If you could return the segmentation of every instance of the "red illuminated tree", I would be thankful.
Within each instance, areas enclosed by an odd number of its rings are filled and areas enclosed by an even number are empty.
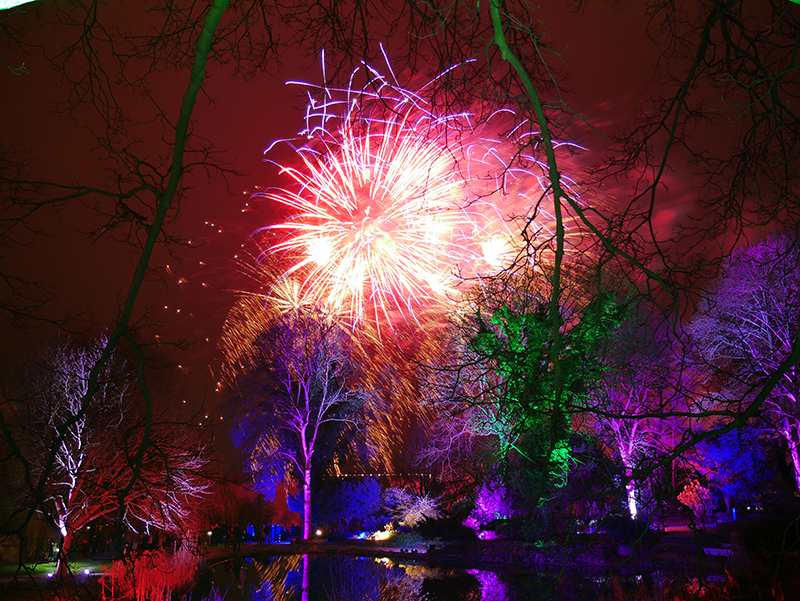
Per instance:
[[[15,448],[24,459],[16,482],[9,482],[24,493],[22,507],[38,502],[38,512],[60,533],[59,576],[65,576],[75,534],[99,518],[114,514],[124,498],[123,520],[136,529],[142,524],[183,537],[192,527],[190,520],[193,504],[207,489],[203,471],[208,459],[200,442],[189,425],[167,421],[164,413],[151,416],[149,432],[145,435],[145,416],[141,413],[136,397],[135,377],[117,353],[99,374],[94,395],[87,395],[91,372],[108,341],[102,337],[84,346],[62,340],[45,350],[21,373],[18,396],[7,399],[3,406],[4,420],[8,427],[1,439],[5,446]],[[127,488],[137,467],[136,458],[140,448],[144,451],[134,487]]]
[[[176,514],[158,509],[181,499],[181,481],[170,445],[181,443],[166,420],[160,423],[146,374],[144,340],[140,327],[150,317],[139,298],[159,246],[176,242],[177,236],[167,225],[177,216],[192,168],[225,174],[225,166],[212,159],[213,150],[207,142],[194,135],[194,108],[205,82],[207,64],[219,39],[216,34],[229,0],[199,3],[191,14],[165,6],[166,16],[178,14],[186,27],[170,39],[186,45],[170,56],[160,55],[166,35],[140,36],[133,22],[112,25],[113,12],[95,2],[46,7],[45,11],[20,9],[2,16],[4,51],[43,53],[62,78],[55,104],[69,123],[87,123],[91,140],[88,148],[68,139],[68,154],[86,152],[78,164],[103,166],[104,174],[74,174],[58,182],[26,157],[37,155],[4,147],[0,154],[0,243],[9,258],[0,275],[0,315],[20,324],[36,320],[63,324],[75,310],[68,307],[54,316],[41,311],[49,289],[27,259],[32,247],[65,228],[60,216],[85,218],[73,225],[94,237],[122,244],[133,265],[127,287],[117,291],[120,302],[105,342],[84,366],[83,393],[78,402],[63,403],[53,424],[41,420],[48,414],[32,415],[48,428],[44,455],[35,453],[40,441],[25,438],[37,420],[19,421],[28,410],[24,395],[5,395],[0,413],[2,456],[1,475],[16,476],[20,501],[1,526],[2,533],[21,537],[35,514],[43,514],[54,528],[64,518],[66,529],[82,520],[71,508],[97,476],[95,493],[104,499],[102,511],[115,511],[119,548],[124,520],[133,511],[160,521]],[[102,413],[103,382],[123,345],[131,354],[135,409],[118,416]],[[86,461],[78,461],[73,451],[95,457],[100,451],[78,439],[96,417],[103,431],[123,418],[133,420],[117,431],[118,452],[72,480]],[[175,79],[183,82],[161,88],[168,96],[157,95],[149,78],[166,66],[183,73]],[[98,283],[108,285],[100,267],[88,266]],[[51,498],[49,493],[54,485],[60,492]],[[94,516],[99,509],[89,509],[83,513]]]
[[[295,311],[277,317],[255,342],[248,357],[248,363],[236,377],[237,399],[243,410],[237,419],[232,435],[235,445],[247,452],[250,470],[254,475],[256,487],[268,497],[273,499],[278,484],[289,476],[301,484],[303,494],[303,538],[309,538],[311,521],[312,471],[324,447],[329,446],[337,440],[344,426],[355,424],[355,414],[366,395],[354,386],[355,367],[351,354],[352,339],[349,333],[331,319],[311,312]]]

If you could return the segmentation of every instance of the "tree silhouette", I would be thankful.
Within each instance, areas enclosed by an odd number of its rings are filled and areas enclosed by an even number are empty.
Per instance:
[[[40,12],[18,9],[0,22],[8,47],[34,52],[39,44],[28,37],[35,31],[46,32],[51,25],[57,28],[64,44],[47,57],[63,78],[65,95],[58,107],[69,118],[82,114],[95,140],[93,157],[104,162],[108,176],[91,183],[78,178],[59,182],[34,172],[28,158],[14,149],[4,149],[0,169],[2,244],[5,248],[31,246],[47,235],[35,218],[53,210],[57,216],[78,206],[87,207],[92,215],[87,224],[88,235],[126,243],[134,265],[127,289],[123,291],[114,323],[109,328],[105,343],[89,364],[83,394],[68,415],[63,414],[35,479],[27,470],[25,501],[2,530],[20,535],[36,513],[48,513],[46,491],[59,466],[59,452],[69,446],[76,427],[87,419],[102,378],[122,344],[130,353],[130,368],[135,375],[138,427],[126,438],[125,471],[121,471],[112,495],[104,497],[115,509],[118,549],[129,501],[143,491],[157,490],[159,482],[175,486],[176,500],[182,496],[170,470],[162,472],[162,479],[145,480],[150,465],[164,465],[169,453],[160,454],[157,444],[166,440],[154,420],[153,400],[146,376],[145,352],[139,328],[149,313],[138,303],[143,284],[153,268],[152,261],[158,246],[176,240],[164,226],[176,213],[187,184],[186,175],[192,165],[214,168],[208,160],[211,148],[192,136],[192,114],[205,80],[207,63],[219,38],[215,35],[229,1],[216,0],[194,15],[182,14],[192,26],[183,30],[192,47],[184,50],[178,67],[187,69],[185,89],[175,110],[163,108],[145,81],[161,67],[155,56],[140,52],[147,39],[126,35],[124,27],[113,35],[104,10],[97,2],[79,3]],[[64,316],[54,319],[41,312],[41,292],[48,289],[32,275],[17,276],[3,264],[2,280],[13,296],[22,291],[27,296],[6,305],[6,316],[18,321],[34,319],[64,323]],[[0,430],[7,453],[3,457],[4,465],[30,464],[5,411],[0,411]],[[139,143],[148,134],[142,131],[157,121],[164,127],[152,140],[159,149],[143,150]],[[139,111],[145,105],[154,111],[144,119]],[[124,107],[123,97],[130,99],[132,94],[139,100]],[[151,509],[158,509],[159,497],[153,494]],[[141,104],[141,93],[149,100]],[[4,408],[13,402],[5,398]]]

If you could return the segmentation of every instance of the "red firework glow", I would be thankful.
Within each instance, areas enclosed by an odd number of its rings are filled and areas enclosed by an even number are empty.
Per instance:
[[[477,127],[469,113],[436,115],[420,94],[397,86],[369,67],[370,84],[361,90],[307,86],[320,94],[319,102],[309,93],[305,144],[295,150],[302,163],[298,168],[279,166],[297,184],[293,190],[279,189],[261,195],[295,211],[289,220],[263,229],[282,233],[281,240],[266,250],[292,261],[282,278],[300,281],[298,293],[332,313],[347,316],[355,323],[372,313],[376,323],[394,324],[396,314],[417,319],[419,312],[434,310],[452,296],[460,281],[497,271],[517,257],[522,247],[519,220],[528,223],[528,242],[551,238],[551,213],[542,207],[546,188],[546,168],[536,157],[536,133],[527,121],[516,122],[512,111],[498,111]],[[507,135],[491,135],[503,127]]]

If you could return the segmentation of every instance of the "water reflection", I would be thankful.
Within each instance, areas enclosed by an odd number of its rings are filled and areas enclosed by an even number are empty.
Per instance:
[[[412,563],[399,563],[386,559],[365,558],[342,556],[295,555],[291,556],[263,557],[235,560],[214,566],[213,582],[227,601],[499,601],[520,601],[524,599],[577,599],[596,598],[597,581],[590,578],[562,579],[553,587],[551,578],[544,574],[518,573],[501,573],[480,569],[463,570]]]

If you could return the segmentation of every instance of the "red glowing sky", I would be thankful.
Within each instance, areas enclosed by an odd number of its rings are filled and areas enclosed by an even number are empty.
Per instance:
[[[318,62],[289,52],[282,63],[246,81],[221,67],[211,67],[206,87],[213,104],[202,98],[195,112],[198,131],[213,143],[242,175],[229,178],[230,191],[221,177],[195,181],[183,202],[175,230],[192,241],[191,248],[177,248],[173,258],[161,251],[154,261],[161,280],[148,283],[139,306],[151,305],[163,322],[162,339],[182,338],[191,344],[178,358],[184,372],[190,375],[188,390],[192,403],[214,410],[217,405],[214,388],[220,355],[216,349],[225,315],[238,289],[245,284],[234,259],[255,229],[274,219],[270,204],[249,199],[256,187],[287,184],[277,177],[275,168],[263,162],[263,151],[274,139],[289,138],[302,128],[305,102],[301,89],[284,85],[289,78],[317,82],[321,79]],[[560,1],[542,10],[541,18],[547,25],[548,39],[564,49],[561,56],[570,75],[566,100],[604,134],[626,121],[642,99],[658,55],[644,33],[644,8],[592,1],[583,12],[568,12]],[[54,287],[57,299],[48,309],[48,316],[85,312],[98,327],[111,322],[133,271],[133,258],[127,246],[102,239],[91,244],[84,234],[91,211],[78,205],[41,216],[36,223],[52,235],[30,235],[30,247],[13,250],[7,265]],[[91,149],[95,144],[80,122],[49,110],[64,93],[60,80],[37,50],[27,55],[4,45],[2,59],[11,66],[24,62],[27,72],[18,76],[1,66],[2,114],[0,140],[28,148],[40,171],[50,179],[69,183],[102,181],[101,167]],[[35,325],[22,334],[3,324],[7,366],[34,346],[46,343],[53,334],[53,327]],[[680,186],[676,175],[670,199],[657,215],[657,225],[667,231],[691,204],[693,192],[688,182]],[[185,78],[161,75],[152,84],[165,106],[178,106]],[[602,149],[605,142],[596,134],[586,130],[579,142],[593,151]],[[128,7],[124,19],[146,23],[150,15]],[[35,33],[32,38],[53,50],[61,37],[47,38]],[[9,23],[32,23],[21,14],[9,17]],[[386,42],[387,52],[391,56],[391,42]]]

